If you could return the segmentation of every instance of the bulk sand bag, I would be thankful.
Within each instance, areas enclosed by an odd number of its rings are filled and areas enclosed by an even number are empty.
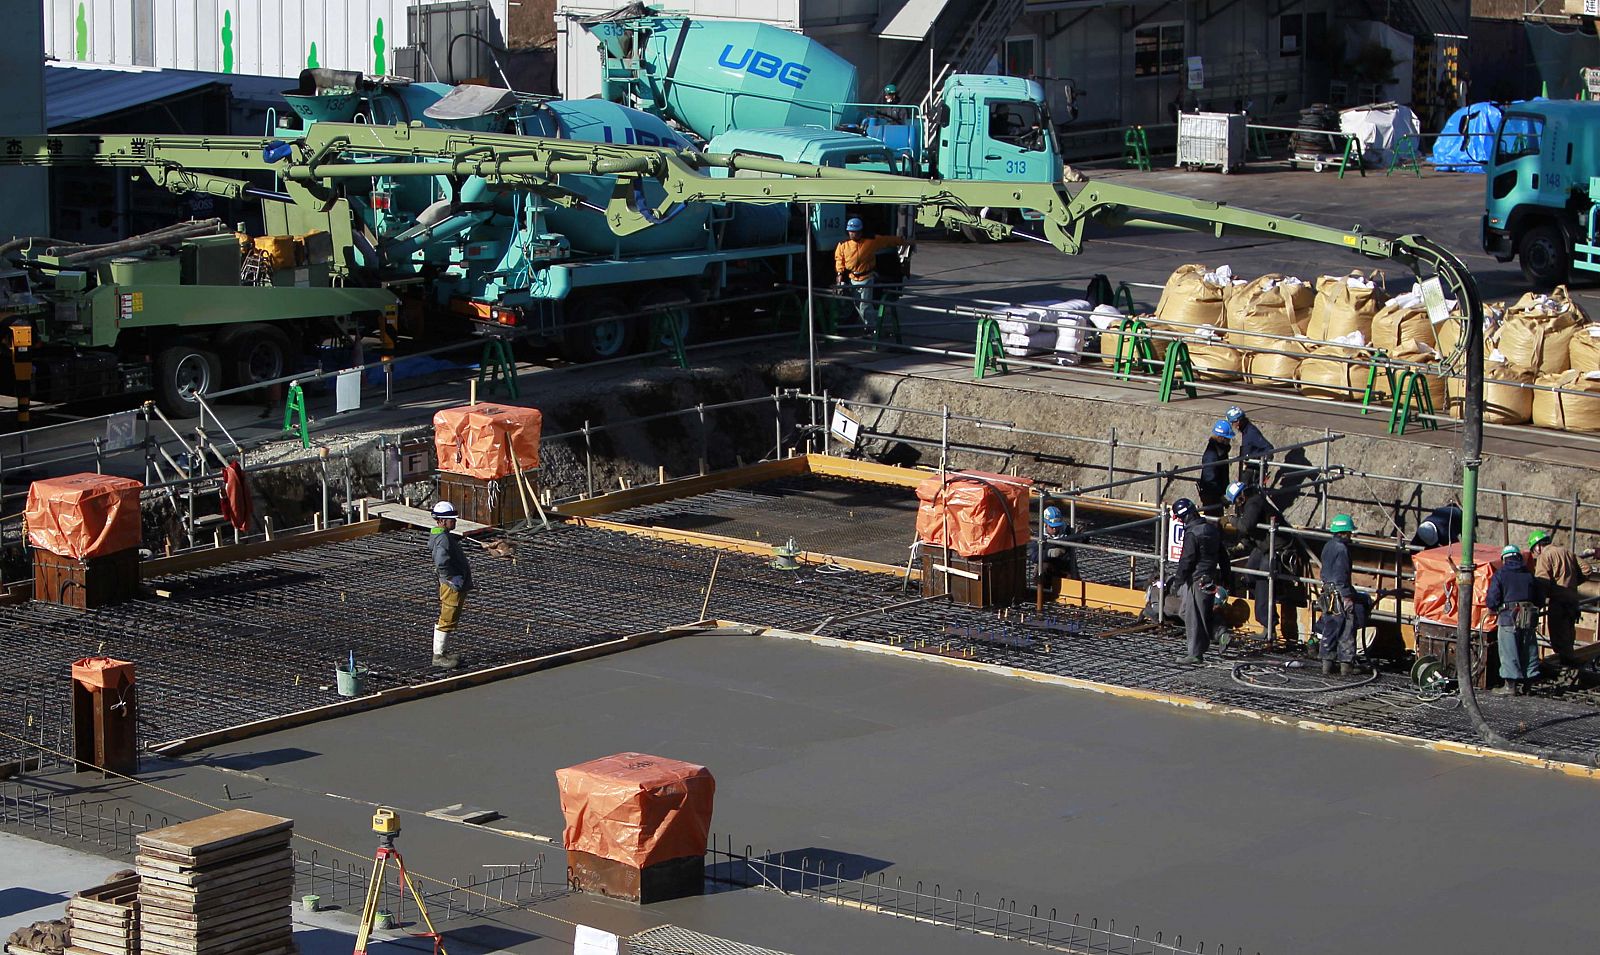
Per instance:
[[[1368,343],[1374,347],[1391,353],[1410,342],[1421,342],[1431,347],[1437,344],[1435,330],[1424,306],[1420,289],[1415,288],[1391,299],[1373,316]]]
[[[1345,276],[1321,276],[1316,283],[1316,298],[1305,335],[1316,342],[1331,342],[1344,338],[1354,332],[1359,332],[1364,343],[1372,338],[1372,320],[1386,300],[1386,294],[1373,278],[1353,272]]]
[[[1526,294],[1508,309],[1496,332],[1494,344],[1512,364],[1536,370],[1543,375],[1559,374],[1570,369],[1570,344],[1580,327],[1588,324],[1588,317],[1570,297],[1565,286],[1559,286],[1548,296],[1531,292]]]
[[[1484,422],[1505,425],[1525,424],[1531,421],[1535,391],[1518,385],[1533,385],[1538,377],[1535,371],[1510,364],[1500,352],[1492,351],[1484,360]],[[1452,376],[1448,381],[1451,415],[1462,417],[1464,404],[1465,378]]]
[[[1225,313],[1230,342],[1241,348],[1271,348],[1282,343],[1282,338],[1268,338],[1259,336],[1295,336],[1309,319],[1309,297],[1299,298],[1299,291],[1308,287],[1299,280],[1275,274],[1269,274],[1230,289],[1225,296]],[[1298,300],[1306,301],[1306,306],[1297,305]]]
[[[1569,342],[1569,371],[1588,372],[1600,370],[1600,325],[1591,324],[1579,327]]]
[[[1310,351],[1303,339],[1292,339],[1285,341],[1274,341],[1271,347],[1274,351],[1243,351],[1242,363],[1245,380],[1250,384],[1270,388],[1294,388],[1300,364]]]
[[[1456,357],[1457,353],[1464,349],[1462,334],[1464,330],[1464,321],[1452,306],[1453,314],[1449,320],[1434,325],[1436,346],[1447,361]],[[1483,330],[1485,343],[1493,342],[1507,307],[1504,301],[1483,305]]]
[[[1316,347],[1299,365],[1296,376],[1301,395],[1328,400],[1346,401],[1359,399],[1366,385],[1370,353],[1363,348],[1364,338],[1360,332],[1352,332],[1333,343]]]
[[[1226,327],[1225,297],[1235,284],[1230,267],[1224,266],[1208,271],[1204,265],[1188,264],[1175,270],[1164,287],[1153,318],[1149,323],[1153,331],[1164,332],[1170,335],[1191,333],[1199,326]],[[1156,357],[1163,358],[1171,338],[1152,338],[1152,344]]]
[[[1191,364],[1198,379],[1210,381],[1225,381],[1238,379],[1242,365],[1241,354],[1237,349],[1229,346],[1223,330],[1214,326],[1203,326],[1188,337],[1187,344]]]
[[[1538,377],[1537,384],[1544,388],[1558,388],[1583,394],[1569,394],[1544,390],[1535,390],[1532,403],[1532,423],[1538,427],[1575,432],[1600,432],[1600,371],[1582,372],[1568,371],[1560,374],[1545,374]]]

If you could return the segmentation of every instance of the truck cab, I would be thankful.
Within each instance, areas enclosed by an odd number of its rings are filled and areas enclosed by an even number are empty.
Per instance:
[[[1486,201],[1481,232],[1483,249],[1503,263],[1517,257],[1527,282],[1545,290],[1568,280],[1575,246],[1584,241],[1590,177],[1600,173],[1600,102],[1538,100],[1506,106],[1486,167]]]
[[[938,129],[938,148],[932,163],[932,174],[941,179],[1029,182],[1056,182],[1062,177],[1062,160],[1045,104],[1044,92],[1039,82],[1015,77],[957,74],[945,82],[935,119]]]

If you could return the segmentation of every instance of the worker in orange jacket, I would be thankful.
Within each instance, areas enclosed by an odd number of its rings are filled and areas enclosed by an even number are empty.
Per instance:
[[[847,239],[836,246],[835,259],[838,285],[842,288],[848,287],[852,296],[857,300],[856,309],[860,323],[865,327],[877,274],[875,258],[884,249],[912,245],[910,240],[897,236],[882,236],[867,238],[863,236],[864,224],[860,217],[852,217],[846,223]]]

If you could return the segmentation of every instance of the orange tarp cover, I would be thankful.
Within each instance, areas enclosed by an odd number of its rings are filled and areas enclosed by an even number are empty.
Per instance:
[[[542,416],[537,409],[486,403],[439,410],[433,420],[439,470],[484,479],[497,479],[538,467]]]
[[[142,483],[132,479],[89,473],[35,481],[30,486],[24,514],[29,543],[59,556],[81,559],[115,553],[136,547],[142,542],[142,529],[139,497]]]
[[[1457,587],[1454,568],[1460,557],[1460,547],[1456,545],[1431,548],[1417,553],[1412,557],[1415,576],[1413,606],[1416,615],[1429,621],[1454,626],[1457,622]],[[1495,629],[1497,616],[1484,605],[1491,578],[1501,563],[1499,549],[1491,545],[1477,544],[1474,549],[1473,608],[1472,626],[1477,630]]]
[[[704,855],[711,822],[715,782],[709,770],[700,765],[628,751],[555,771],[565,820],[564,847],[639,868],[674,859]]]
[[[134,667],[132,663],[107,657],[86,657],[73,662],[71,666],[72,676],[75,681],[87,688],[112,689],[120,689],[134,684]]]
[[[1029,479],[978,471],[963,471],[950,474],[943,482],[937,475],[917,484],[916,492],[919,502],[916,528],[918,540],[940,547],[947,545],[963,558],[996,554],[1027,544],[1032,537],[1029,525],[1029,498],[1033,481]],[[944,536],[948,526],[949,542]]]

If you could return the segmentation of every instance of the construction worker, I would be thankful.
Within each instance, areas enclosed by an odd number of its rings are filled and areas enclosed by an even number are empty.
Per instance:
[[[1331,536],[1321,551],[1322,616],[1319,622],[1319,652],[1322,674],[1331,675],[1336,661],[1341,675],[1348,676],[1354,673],[1355,637],[1357,628],[1358,596],[1352,584],[1352,562],[1349,545],[1356,526],[1349,514],[1336,514],[1327,529]]]
[[[432,666],[446,670],[456,669],[460,662],[459,656],[450,652],[451,640],[458,626],[466,595],[472,588],[472,572],[459,538],[452,533],[459,515],[453,504],[447,501],[440,501],[431,508],[435,523],[430,535],[430,549],[438,575],[440,610],[434,631]]]
[[[1173,503],[1172,513],[1183,522],[1182,552],[1175,572],[1176,581],[1185,588],[1181,605],[1187,643],[1187,654],[1178,658],[1179,664],[1201,664],[1217,629],[1215,608],[1225,601],[1232,582],[1230,563],[1222,545],[1221,533],[1216,526],[1207,521],[1192,501],[1186,498]]]
[[[847,286],[858,303],[856,307],[859,321],[865,328],[877,273],[875,261],[879,251],[893,247],[911,245],[910,240],[897,236],[863,237],[864,223],[860,217],[850,217],[846,224],[847,238],[836,247],[835,258],[838,285],[842,288]]]
[[[900,100],[896,84],[891,83],[885,85],[882,92],[881,103],[889,105],[898,105]]]
[[[1247,484],[1260,485],[1265,484],[1265,460],[1274,450],[1274,446],[1250,420],[1244,411],[1239,406],[1231,406],[1224,416],[1240,439],[1239,454],[1245,458],[1240,464],[1240,481]]]
[[[1461,508],[1453,502],[1435,509],[1419,524],[1413,539],[1413,543],[1429,548],[1456,543],[1460,539],[1463,513]]]
[[[1506,545],[1501,552],[1502,562],[1491,579],[1485,599],[1485,607],[1497,613],[1498,631],[1497,637],[1502,685],[1491,691],[1495,695],[1527,695],[1529,684],[1540,676],[1536,634],[1538,615],[1543,603],[1538,583],[1532,571],[1526,565],[1517,545]]]
[[[1042,557],[1039,564],[1039,581],[1042,593],[1046,599],[1053,600],[1059,596],[1061,579],[1079,579],[1076,558],[1076,548],[1057,542],[1073,533],[1060,507],[1052,505],[1045,507],[1042,517],[1044,536],[1042,540]]]
[[[1300,541],[1289,529],[1289,524],[1269,493],[1258,485],[1235,482],[1225,491],[1225,498],[1234,508],[1235,541],[1230,549],[1230,556],[1245,559],[1247,568],[1257,571],[1270,571],[1278,578],[1270,583],[1265,576],[1252,578],[1255,615],[1269,641],[1273,639],[1280,620],[1285,646],[1291,649],[1299,644],[1298,611],[1304,604],[1304,587],[1298,580],[1305,568]]]
[[[1201,509],[1207,513],[1214,514],[1220,513],[1229,481],[1228,460],[1231,456],[1231,442],[1235,436],[1234,427],[1225,419],[1219,419],[1214,424],[1202,456],[1201,467],[1196,483]]]
[[[1585,579],[1579,562],[1569,549],[1554,542],[1549,532],[1537,530],[1528,534],[1527,545],[1535,560],[1534,575],[1546,600],[1546,618],[1549,641],[1563,666],[1574,667],[1577,663],[1573,655],[1575,643],[1575,628],[1580,612],[1580,596],[1577,588]]]

